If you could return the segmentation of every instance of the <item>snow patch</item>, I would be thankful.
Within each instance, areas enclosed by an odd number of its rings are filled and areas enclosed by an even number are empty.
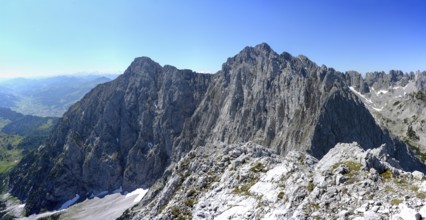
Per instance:
[[[420,208],[419,213],[421,216],[426,216],[426,206],[424,206]]]
[[[371,106],[372,109],[376,111],[380,111],[379,112],[383,110],[383,108],[376,108]]]
[[[45,212],[43,213],[37,214],[33,214],[27,217],[17,218],[17,220],[35,220],[43,218],[48,218],[48,217],[58,213],[61,213],[65,210],[62,210],[60,211]]]
[[[380,95],[385,94],[389,92],[386,90],[380,90],[375,94]]]
[[[354,89],[353,87],[349,87],[351,91],[355,93],[357,95],[361,97],[367,101],[367,102],[371,104],[374,102],[370,101],[372,100],[367,98],[359,92]]]
[[[131,197],[132,196],[136,195],[138,196],[134,199],[134,203],[136,203],[140,202],[146,193],[147,193],[148,189],[145,189],[139,188],[135,190],[127,194],[126,194],[125,198]]]
[[[60,210],[66,209],[67,208],[77,202],[80,198],[80,197],[77,193],[76,196],[73,198],[67,201],[63,204],[62,205],[59,209]]]
[[[118,193],[111,194],[107,195],[103,198],[95,197],[91,199],[87,199],[80,203],[73,205],[80,197],[79,195],[68,201],[61,206],[60,210],[52,212],[46,212],[32,215],[28,217],[20,218],[22,220],[33,220],[45,217],[48,217],[56,213],[61,213],[61,219],[69,219],[90,220],[95,219],[112,220],[116,219],[121,216],[123,212],[127,209],[132,207],[135,203],[140,201],[149,189],[144,190],[144,189],[139,188],[125,195]],[[121,187],[115,191],[119,191],[123,189]],[[101,193],[104,194],[105,191]]]
[[[407,206],[406,204],[400,204],[399,207],[400,211],[401,210],[399,214],[392,216],[392,219],[402,219],[406,220],[411,219],[415,219],[415,215],[417,212],[415,210],[408,207]]]
[[[407,90],[406,89],[410,83],[409,83],[403,87],[403,90]]]

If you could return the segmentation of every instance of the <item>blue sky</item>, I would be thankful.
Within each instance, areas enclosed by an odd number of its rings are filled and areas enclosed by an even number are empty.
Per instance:
[[[227,58],[233,56],[246,46],[254,46],[265,41],[278,53],[286,51],[295,56],[304,54],[319,65],[324,64],[340,71],[355,70],[362,72],[396,69],[407,71],[426,70],[426,2],[421,0],[319,0],[265,1],[222,0],[140,1],[124,0],[118,1],[96,0],[0,0],[0,77],[47,75],[83,72],[123,72],[134,58],[140,56],[148,56],[163,65],[167,64],[203,72],[217,72]]]

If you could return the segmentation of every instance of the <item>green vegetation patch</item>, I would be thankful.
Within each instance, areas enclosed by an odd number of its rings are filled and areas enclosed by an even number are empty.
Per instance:
[[[422,192],[418,193],[417,192],[416,197],[420,199],[425,199],[426,198],[426,194]]]
[[[11,121],[11,120],[0,117],[0,130],[10,123]]]
[[[337,168],[341,165],[343,164],[344,165],[348,168],[349,172],[347,173],[353,172],[353,171],[357,172],[361,170],[362,164],[352,161],[343,161],[345,162],[340,162],[333,165],[332,168],[333,170]]]
[[[193,208],[192,207],[194,206],[195,202],[195,200],[191,198],[187,199],[184,201],[185,206]]]
[[[22,151],[21,149],[17,149],[17,147],[20,143],[22,139],[22,137],[15,135],[8,135],[0,133],[0,174],[2,174],[6,173],[14,166],[19,162],[22,157]]]
[[[49,118],[45,123],[41,124],[38,128],[38,130],[46,130],[50,131],[50,130],[53,126],[56,120],[52,119],[53,118]]]
[[[338,168],[338,167],[342,165],[346,167],[349,170],[347,171],[349,172],[342,174],[348,178],[346,182],[344,183],[348,184],[352,184],[356,182],[357,180],[356,176],[358,175],[362,167],[362,164],[354,161],[350,161],[351,160],[347,161],[339,162],[332,166],[332,170],[334,170]]]
[[[312,192],[314,190],[315,186],[312,182],[309,182],[307,186],[307,190],[310,192]]]
[[[315,211],[320,209],[320,205],[317,203],[312,203],[308,205],[307,208],[310,213],[314,212]]]
[[[2,174],[6,173],[12,169],[17,163],[15,162],[7,162],[1,161],[0,164],[0,174]]]
[[[426,153],[423,153],[417,145],[412,140],[407,137],[403,138],[404,143],[408,146],[410,150],[414,152],[414,153],[417,157],[418,158],[422,161],[426,161]]]
[[[284,198],[285,194],[282,190],[281,193],[280,191],[277,197],[278,197],[278,199],[282,200]]]
[[[264,164],[263,166],[263,164],[259,162],[255,162],[251,168],[250,167],[250,171],[257,173],[260,172],[266,172],[267,170],[265,166]]]
[[[192,219],[192,214],[189,210],[185,209],[182,209],[176,206],[172,206],[174,207],[171,207],[170,214],[171,214],[173,219],[180,220],[185,220]]]
[[[380,174],[383,179],[387,180],[392,178],[393,176],[393,174],[391,170],[387,170],[385,171]]]
[[[251,195],[249,191],[250,188],[257,182],[255,178],[250,178],[249,182],[245,183],[239,187],[236,187],[233,191],[233,193],[237,194],[241,194],[249,196],[250,195]]]
[[[417,192],[419,189],[419,187],[417,186],[412,186],[410,189],[415,192]]]
[[[418,91],[415,96],[416,98],[417,99],[422,101],[426,101],[426,97],[424,93],[422,91]]]
[[[398,199],[392,199],[390,202],[391,205],[398,205],[402,203],[402,200]]]
[[[409,126],[406,133],[407,137],[412,140],[419,140],[419,137],[413,129],[412,126]]]
[[[241,185],[243,186],[237,187],[235,188],[233,192],[234,193],[236,194],[251,195],[249,191],[249,189],[256,183],[254,182],[250,182],[248,183]]]
[[[179,207],[175,206],[174,206],[172,207],[171,208],[171,213],[173,217],[177,217],[180,213],[180,211]]]
[[[390,186],[386,186],[385,189],[386,192],[394,193],[396,191]]]

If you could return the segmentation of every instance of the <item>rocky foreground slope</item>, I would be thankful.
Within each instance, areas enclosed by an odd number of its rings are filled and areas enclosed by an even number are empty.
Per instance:
[[[320,161],[304,152],[292,151],[284,157],[276,154],[261,146],[250,142],[245,144],[227,145],[219,143],[208,145],[192,150],[178,163],[167,170],[164,176],[153,185],[139,205],[125,212],[121,219],[339,219],[419,219],[426,216],[426,181],[422,172],[406,172],[397,168],[398,163],[387,156],[383,147],[365,150],[356,143],[335,145]]]
[[[51,134],[48,142],[21,161],[11,174],[9,183],[10,193],[26,203],[27,214],[58,208],[66,201],[78,194],[81,199],[106,191],[111,192],[121,187],[124,191],[131,191],[139,187],[155,188],[158,179],[175,171],[166,169],[186,156],[188,152],[200,146],[209,146],[213,143],[221,142],[228,144],[251,142],[263,145],[279,155],[285,155],[294,150],[308,152],[318,160],[339,142],[350,143],[356,141],[364,150],[382,146],[387,157],[400,162],[398,166],[408,171],[420,170],[425,171],[425,165],[418,161],[401,141],[390,136],[388,132],[381,129],[358,96],[349,89],[346,80],[346,75],[325,66],[318,66],[304,56],[294,57],[287,53],[277,54],[266,43],[254,47],[247,47],[223,64],[222,70],[215,74],[201,74],[188,70],[179,70],[171,66],[161,66],[147,57],[137,58],[122,75],[115,80],[97,87],[69,109]]]

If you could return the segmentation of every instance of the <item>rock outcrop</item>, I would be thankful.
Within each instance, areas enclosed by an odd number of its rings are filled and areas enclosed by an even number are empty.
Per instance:
[[[247,47],[223,64],[222,70],[215,74],[200,74],[187,70],[179,70],[170,66],[163,67],[146,57],[136,59],[122,76],[111,82],[96,87],[79,102],[71,107],[58,124],[46,144],[22,160],[10,176],[10,193],[25,201],[27,214],[35,213],[43,209],[55,209],[78,193],[82,199],[104,191],[112,191],[120,187],[128,191],[141,187],[151,187],[157,179],[173,171],[165,169],[180,160],[192,149],[218,142],[233,144],[251,141],[265,146],[283,156],[294,150],[307,151],[319,160],[338,143],[356,141],[365,149],[382,146],[388,156],[395,158],[401,168],[408,170],[425,170],[424,165],[414,158],[403,143],[393,138],[379,127],[360,99],[348,88],[346,75],[324,65],[320,67],[304,56],[293,57],[287,53],[277,54],[266,43],[253,47]],[[180,184],[178,180],[169,184]]]
[[[391,165],[401,165],[387,156],[384,147],[365,150],[356,143],[335,145],[320,161],[310,155],[299,151],[291,151],[284,157],[273,153],[269,149],[250,142],[245,144],[228,145],[221,143],[212,144],[192,150],[178,163],[167,170],[165,175],[150,189],[139,205],[125,212],[120,219],[286,219],[400,219],[417,219],[416,216],[426,217],[426,183],[423,179],[424,174],[418,171],[406,172]]]

